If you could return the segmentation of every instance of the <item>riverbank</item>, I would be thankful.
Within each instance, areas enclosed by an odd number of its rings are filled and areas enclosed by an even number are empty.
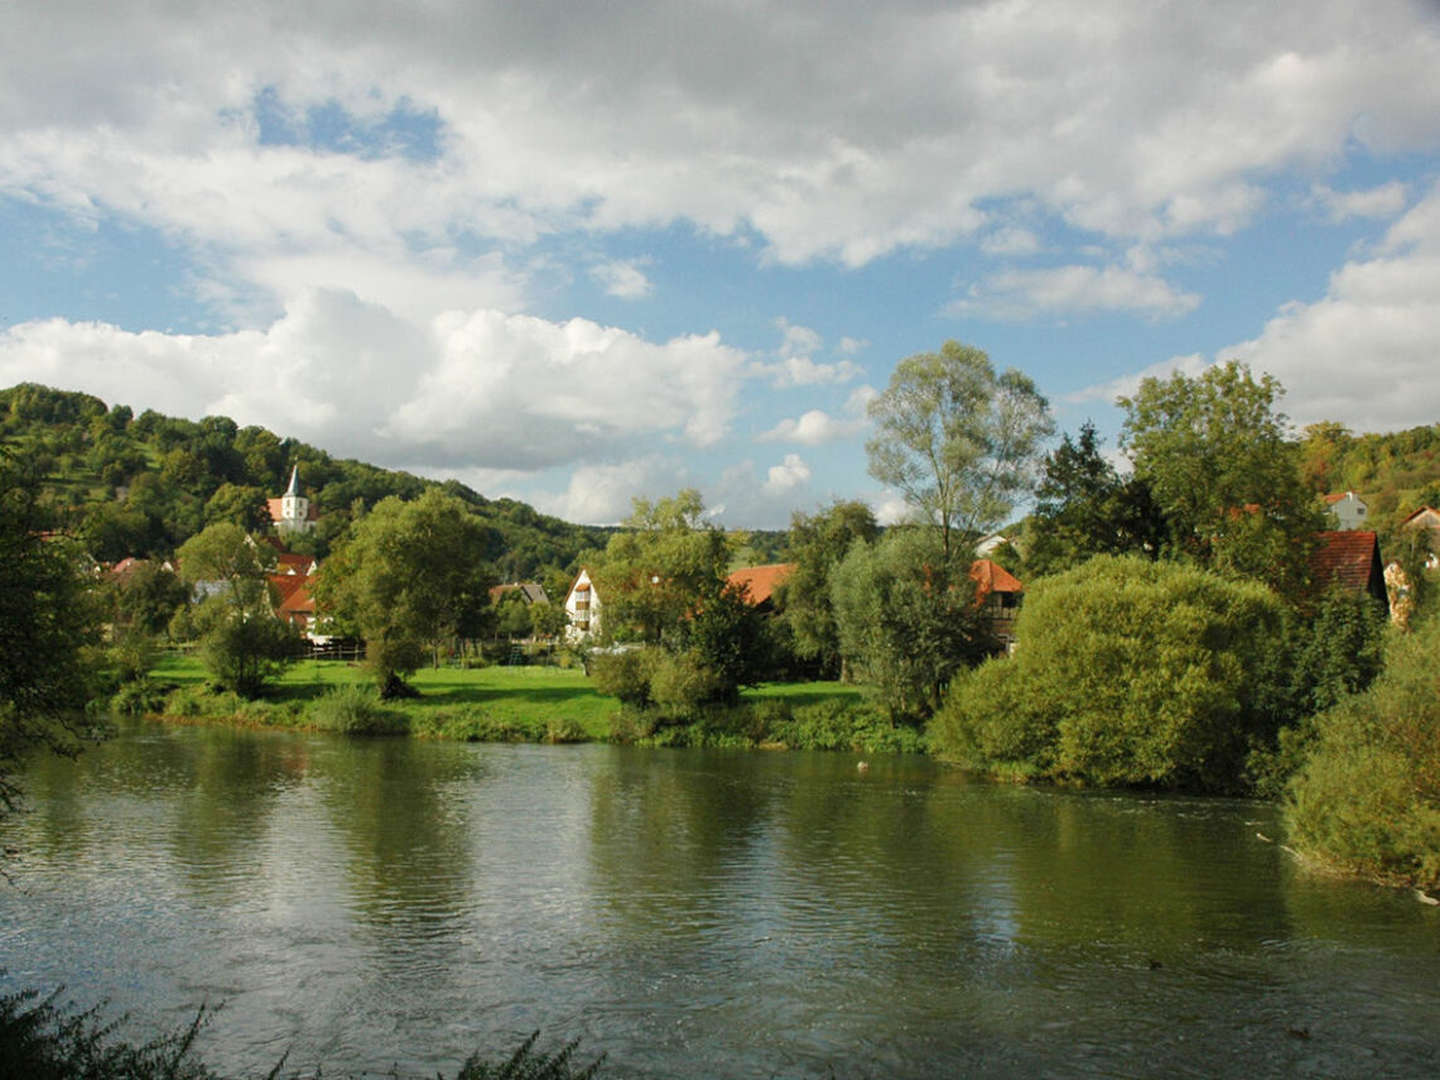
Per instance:
[[[148,691],[120,699],[122,707],[171,723],[215,722],[249,727],[399,735],[467,741],[560,743],[610,742],[652,746],[848,750],[870,753],[924,753],[927,746],[919,730],[892,725],[856,685],[836,682],[772,683],[745,691],[737,706],[705,708],[678,714],[633,709],[598,691],[581,670],[536,666],[450,667],[418,671],[410,681],[418,696],[381,703],[373,697],[367,673],[357,665],[333,661],[302,661],[292,666],[255,702],[208,689],[204,667],[189,657],[171,653],[150,674]]]

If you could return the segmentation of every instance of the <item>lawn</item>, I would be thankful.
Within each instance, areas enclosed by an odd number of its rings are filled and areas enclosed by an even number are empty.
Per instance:
[[[542,666],[491,666],[474,668],[446,667],[420,670],[409,680],[419,696],[385,703],[383,708],[408,718],[407,729],[418,736],[491,741],[603,741],[611,737],[612,719],[621,710],[617,699],[597,692],[581,670]],[[345,685],[370,685],[368,674],[356,663],[305,660],[293,664],[271,684],[262,703],[229,705],[242,711],[245,722],[282,726],[310,726],[314,721],[313,706],[330,691]],[[862,705],[862,688],[837,682],[767,683],[744,692],[743,703],[753,705],[766,700],[780,700],[792,709],[824,703]],[[152,681],[198,690],[207,680],[199,661],[188,655],[169,653],[151,673]]]

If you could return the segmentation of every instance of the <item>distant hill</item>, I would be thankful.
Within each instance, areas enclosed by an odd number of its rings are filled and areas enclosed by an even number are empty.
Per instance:
[[[491,531],[490,555],[502,580],[562,579],[585,551],[604,547],[613,529],[570,524],[510,498],[489,499],[455,480],[439,482],[349,459],[336,459],[325,451],[257,426],[240,427],[226,416],[211,416],[197,422],[146,411],[136,416],[128,405],[109,405],[92,395],[25,383],[0,391],[0,440],[37,454],[57,523],[83,540],[94,557],[108,563],[129,556],[166,555],[213,520],[233,520],[252,528],[264,524],[264,499],[282,493],[292,467],[299,465],[302,488],[321,515],[315,533],[290,540],[294,550],[324,556],[354,517],[390,494],[410,499],[435,486],[466,501]]]
[[[1307,426],[1300,443],[1300,469],[1308,484],[1319,494],[1353,490],[1367,503],[1371,525],[1384,533],[1421,505],[1440,506],[1440,423],[1386,434],[1354,434],[1338,423],[1328,422]]]

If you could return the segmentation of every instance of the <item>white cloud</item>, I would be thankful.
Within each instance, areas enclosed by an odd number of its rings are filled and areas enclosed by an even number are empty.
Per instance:
[[[947,314],[1019,321],[1042,315],[1068,316],[1111,311],[1130,311],[1154,318],[1176,317],[1192,311],[1201,301],[1196,294],[1180,291],[1160,277],[1115,266],[1099,268],[1091,266],[1071,265],[1053,268],[1003,271],[970,285],[964,296],[947,305]]]
[[[1331,222],[1338,223],[1354,218],[1378,218],[1393,217],[1405,208],[1409,192],[1406,184],[1399,181],[1392,181],[1373,188],[1355,191],[1336,191],[1325,185],[1315,185],[1311,192],[1311,201],[1323,210]]]
[[[591,276],[609,295],[622,299],[632,300],[646,298],[653,292],[653,285],[641,268],[642,260],[619,260],[592,266]]]
[[[651,456],[612,464],[601,465],[581,464],[572,471],[567,488],[561,493],[517,490],[517,494],[540,510],[569,521],[587,524],[614,525],[626,520],[632,512],[634,498],[672,493],[686,486],[686,478],[682,471],[660,458]]]
[[[314,248],[405,259],[461,235],[497,251],[558,231],[644,228],[684,221],[715,235],[757,231],[770,258],[789,264],[830,257],[854,267],[905,246],[931,247],[982,234],[991,245],[1027,246],[1022,232],[991,231],[994,200],[1023,198],[1037,211],[1119,240],[1233,232],[1254,217],[1271,179],[1293,166],[1325,170],[1354,148],[1374,154],[1435,148],[1440,107],[1440,30],[1426,5],[1403,0],[1264,5],[1228,0],[1184,10],[1132,0],[1092,4],[840,5],[792,0],[695,7],[534,4],[442,2],[403,22],[370,4],[296,7],[276,0],[229,7],[56,3],[9,10],[0,59],[0,192],[40,200],[91,220],[111,212],[161,229],[219,261],[256,265]],[[356,134],[327,147],[263,145],[262,95],[272,111],[294,119],[328,103],[355,114]],[[400,106],[436,118],[438,156],[408,156],[367,136]]]
[[[29,379],[65,387],[80,385],[108,400],[185,416],[215,411],[318,443],[333,451],[383,462],[532,470],[559,464],[619,457],[645,437],[682,438],[695,446],[711,446],[726,433],[746,367],[746,358],[711,334],[653,343],[621,330],[578,319],[561,324],[489,310],[449,312],[422,324],[335,290],[312,290],[296,298],[269,329],[208,336],[129,332],[103,324],[73,324],[60,319],[22,324],[0,333],[0,386]]]
[[[812,358],[823,346],[823,338],[811,328],[790,323],[787,319],[780,317],[773,321],[782,334],[782,342],[776,352],[776,359],[772,362],[757,363],[754,368],[757,374],[770,378],[777,388],[845,383],[864,371],[857,363],[847,359],[832,363],[818,362]]]
[[[794,488],[806,484],[813,473],[808,464],[796,454],[787,454],[781,463],[769,468],[764,488],[767,495],[776,496],[791,492]]]
[[[1215,361],[1240,360],[1256,371],[1273,374],[1288,391],[1280,406],[1298,426],[1324,419],[1337,420],[1359,431],[1386,431],[1436,423],[1440,392],[1440,364],[1436,357],[1440,336],[1440,185],[1436,185],[1419,203],[1392,225],[1374,257],[1351,261],[1332,274],[1325,295],[1312,302],[1293,301],[1280,309],[1257,337],[1218,351]],[[1131,394],[1146,375],[1166,376],[1176,369],[1197,376],[1209,363],[1206,358],[1196,355],[1175,358],[1129,376],[1071,394],[1068,401],[1111,400],[1118,394]]]
[[[845,420],[834,418],[822,410],[809,410],[797,418],[787,418],[781,421],[773,428],[757,437],[759,442],[793,442],[812,447],[856,436],[866,425],[862,419]]]
[[[1201,374],[1209,365],[1209,361],[1198,353],[1185,356],[1177,356],[1151,365],[1136,373],[1124,375],[1106,382],[1089,386],[1063,396],[1062,400],[1067,403],[1076,404],[1094,401],[1113,403],[1117,397],[1134,395],[1142,381],[1147,378],[1167,379],[1178,372],[1192,378]]]

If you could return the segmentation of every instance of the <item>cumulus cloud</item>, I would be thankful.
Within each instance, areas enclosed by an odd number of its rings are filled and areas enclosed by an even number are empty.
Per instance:
[[[764,488],[766,494],[774,496],[788,493],[793,489],[808,482],[812,474],[809,465],[796,454],[787,454],[781,463],[769,468]]]
[[[748,361],[713,334],[656,342],[577,318],[562,324],[490,310],[451,311],[420,324],[347,292],[313,290],[301,295],[269,329],[209,336],[127,332],[112,326],[54,320],[22,324],[0,333],[0,384],[33,380],[69,387],[80,377],[86,389],[108,399],[182,415],[220,413],[314,441],[334,451],[389,462],[527,470],[621,455],[644,437],[677,438],[696,446],[711,446],[726,433]]]
[[[1198,295],[1178,290],[1161,277],[1127,268],[1073,265],[1042,269],[1002,271],[970,285],[963,296],[946,306],[948,315],[971,316],[1018,322],[1039,315],[1068,316],[1127,310],[1152,318],[1173,318],[1190,312],[1201,302]]]
[[[643,299],[652,293],[653,285],[641,268],[642,262],[638,260],[618,260],[592,266],[591,276],[605,291],[608,295],[627,300]]]
[[[756,438],[761,442],[791,442],[814,447],[827,443],[853,437],[864,429],[865,423],[862,419],[838,419],[821,410],[808,410],[798,418],[785,418],[774,427]]]
[[[852,360],[844,359],[831,363],[814,360],[814,355],[822,349],[824,342],[820,334],[808,327],[791,323],[781,316],[774,321],[783,336],[773,361],[756,362],[754,369],[756,373],[769,378],[777,388],[799,387],[842,383],[852,380],[864,370]],[[850,338],[842,342],[841,352],[848,352],[845,344]]]
[[[634,498],[647,495],[654,497],[680,490],[687,485],[687,476],[672,463],[654,455],[610,464],[584,464],[575,468],[564,491],[557,493],[515,487],[515,495],[524,499],[542,511],[572,522],[602,525],[619,524],[631,515]]]
[[[1392,181],[1372,188],[1354,191],[1336,191],[1325,185],[1316,185],[1312,188],[1310,201],[1321,209],[1332,223],[1338,223],[1355,218],[1378,218],[1393,217],[1405,208],[1409,191],[1408,186],[1401,181]]]
[[[56,3],[8,12],[0,65],[0,190],[90,217],[113,213],[156,227],[223,260],[243,253],[262,261],[313,246],[405,258],[463,235],[499,250],[559,231],[646,228],[685,220],[708,234],[758,234],[768,258],[788,264],[829,257],[855,267],[903,247],[935,247],[976,235],[1015,252],[1029,244],[1021,231],[995,230],[994,200],[1024,197],[1038,212],[1114,238],[1227,233],[1244,225],[1266,199],[1265,183],[1290,166],[1327,167],[1354,146],[1373,153],[1434,148],[1440,101],[1440,30],[1423,5],[1401,0],[1261,6],[1230,0],[1183,10],[1131,0],[1098,5],[845,5],[789,0],[694,8],[644,3],[581,8],[555,0],[525,4],[443,1],[404,21],[368,4],[306,7],[265,0],[237,8]],[[407,110],[434,124],[433,153],[411,153],[388,119]],[[350,122],[345,137],[326,141],[298,120],[321,108]]]
[[[1272,373],[1288,391],[1280,406],[1298,426],[1323,419],[1340,421],[1359,431],[1384,431],[1435,423],[1440,392],[1440,368],[1436,351],[1440,336],[1440,185],[1434,186],[1420,202],[1392,225],[1372,257],[1351,260],[1331,275],[1325,295],[1315,301],[1292,301],[1277,311],[1257,337],[1217,351],[1213,360],[1199,355],[1175,357],[1143,371],[1071,394],[1067,401],[1113,400],[1117,395],[1133,393],[1143,376],[1164,376],[1178,370],[1197,376],[1212,362],[1240,360],[1256,371]]]

